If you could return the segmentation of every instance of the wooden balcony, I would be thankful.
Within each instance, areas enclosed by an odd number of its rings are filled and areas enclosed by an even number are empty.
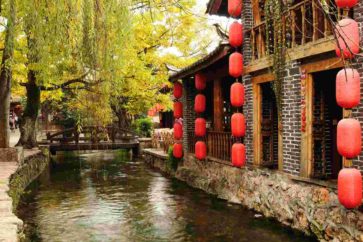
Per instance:
[[[305,0],[289,8],[283,15],[283,25],[284,45],[287,49],[287,59],[292,60],[314,55],[334,50],[335,46],[331,24],[324,13],[321,4],[317,1],[321,0]],[[250,66],[246,68],[246,73],[271,66],[272,62],[270,56],[274,53],[273,30],[270,36],[270,48],[266,48],[266,21],[262,21],[261,23],[257,24],[250,30],[252,53],[252,60]],[[337,9],[333,6],[329,6],[329,15],[333,21],[340,19],[344,16],[348,15],[349,13],[341,9]]]
[[[232,145],[236,140],[232,137],[230,132],[226,132],[208,131],[206,137],[202,138],[198,138],[194,136],[194,132],[192,132],[188,133],[189,153],[195,153],[195,149],[194,145],[197,140],[202,140],[206,142],[207,146],[207,153],[209,157],[217,158],[218,159],[228,161],[231,159],[231,149]]]

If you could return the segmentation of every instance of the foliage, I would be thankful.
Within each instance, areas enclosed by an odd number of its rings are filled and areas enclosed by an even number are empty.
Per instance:
[[[126,109],[127,113],[135,115],[145,112],[158,102],[170,109],[172,103],[168,95],[159,91],[163,86],[168,85],[169,65],[180,69],[206,54],[206,47],[209,42],[205,20],[190,12],[196,1],[182,0],[177,2],[162,0],[143,2],[132,0],[65,0],[53,1],[39,0],[35,1],[25,0],[19,2],[18,14],[19,21],[15,46],[14,61],[13,92],[19,95],[25,95],[23,84],[28,83],[28,73],[33,70],[36,74],[36,84],[41,88],[41,102],[54,101],[74,113],[85,124],[107,125],[113,121],[113,112],[119,109]],[[203,36],[195,37],[202,32]]]
[[[153,123],[151,119],[149,118],[140,118],[135,120],[132,126],[133,126],[137,134],[143,137],[151,137],[151,135],[153,128]]]
[[[182,159],[178,158],[175,158],[173,154],[173,146],[169,146],[168,152],[168,156],[167,161],[168,167],[174,171],[176,171],[178,167],[178,166]]]

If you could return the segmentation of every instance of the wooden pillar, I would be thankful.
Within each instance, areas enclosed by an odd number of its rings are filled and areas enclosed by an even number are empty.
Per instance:
[[[218,80],[214,80],[213,87],[213,104],[214,110],[213,115],[214,131],[223,131],[223,120],[224,116],[223,105],[224,99],[223,101],[222,82],[220,79],[216,79]]]

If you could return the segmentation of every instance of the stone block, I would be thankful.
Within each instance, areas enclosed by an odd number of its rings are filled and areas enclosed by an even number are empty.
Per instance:
[[[0,151],[0,162],[18,162],[19,160],[18,154],[18,150],[15,148],[1,148]]]

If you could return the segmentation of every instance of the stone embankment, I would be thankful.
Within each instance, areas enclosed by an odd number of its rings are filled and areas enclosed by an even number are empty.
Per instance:
[[[334,186],[321,185],[299,181],[293,177],[283,173],[273,170],[248,167],[241,169],[235,168],[216,160],[199,161],[195,159],[193,155],[187,155],[184,159],[183,163],[178,167],[175,177],[185,182],[193,187],[201,189],[220,198],[234,203],[241,204],[267,217],[273,218],[285,225],[301,231],[309,235],[315,236],[321,241],[332,241],[337,242],[342,241],[346,242],[351,241],[363,241],[363,214],[359,209],[349,210],[340,205],[337,196],[337,192]],[[156,153],[154,156],[152,150],[147,150],[144,154],[146,162],[152,166],[162,170],[166,171],[166,158]]]
[[[9,148],[7,149],[0,149],[0,229],[0,242],[13,242],[19,240],[19,235],[22,231],[23,223],[14,213],[16,209],[21,194],[24,190],[33,180],[39,176],[49,162],[49,158],[45,149],[43,152],[38,149],[32,150],[24,150],[21,148]]]

